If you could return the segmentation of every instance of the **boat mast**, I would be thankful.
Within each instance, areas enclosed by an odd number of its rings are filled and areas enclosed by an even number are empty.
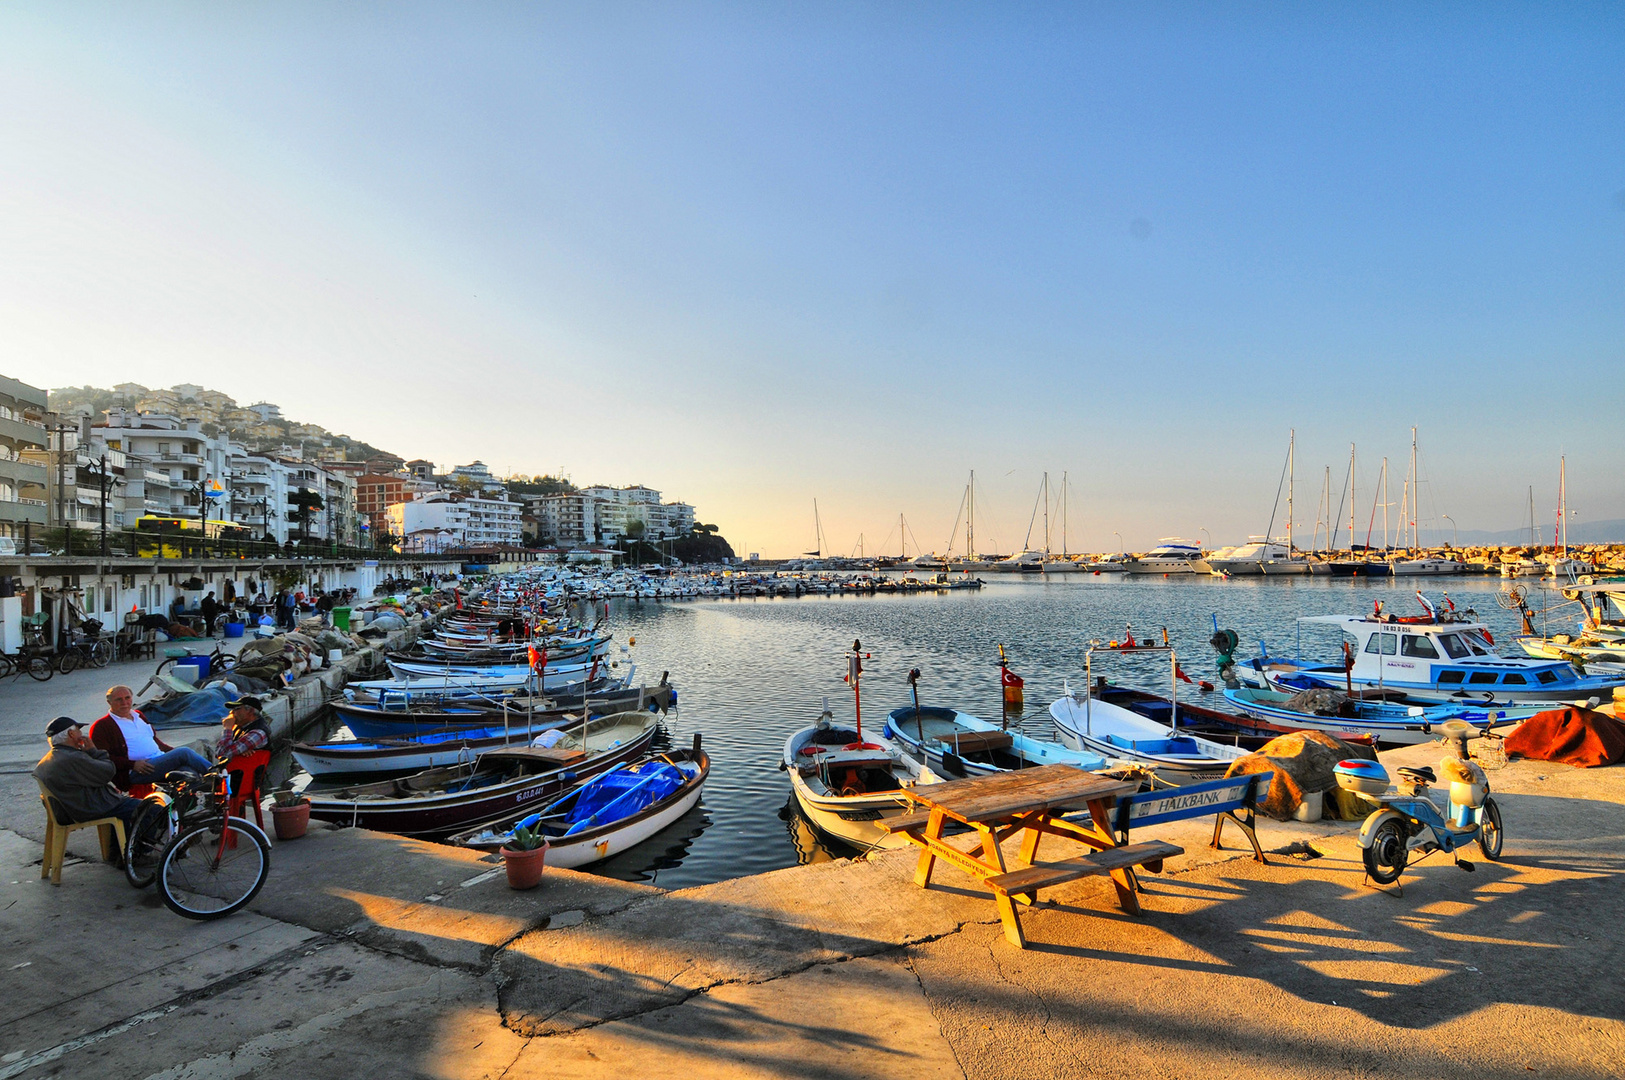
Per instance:
[[[1566,457],[1560,457],[1560,476],[1558,518],[1558,527],[1555,538],[1560,548],[1559,558],[1567,559],[1566,522]]]
[[[971,470],[968,487],[967,532],[967,557],[974,560],[976,556],[974,541],[974,470]]]
[[[1418,520],[1419,516],[1419,478],[1417,474],[1417,453],[1416,426],[1412,427],[1412,447],[1410,477],[1410,515],[1409,522],[1411,531],[1410,546],[1413,549],[1419,546]]]
[[[1043,475],[1044,499],[1044,555],[1047,562],[1050,553],[1050,496],[1048,484],[1048,473],[1046,470]]]
[[[1292,534],[1293,526],[1293,499],[1295,476],[1294,472],[1295,440],[1295,429],[1292,429],[1289,436],[1288,485],[1288,509],[1287,530],[1288,550],[1287,557],[1290,561],[1293,550]]]
[[[1068,554],[1067,529],[1067,509],[1068,507],[1067,496],[1069,477],[1068,471],[1063,470],[1063,519],[1062,523],[1063,527],[1063,559],[1067,558]]]
[[[1352,557],[1353,551],[1353,539],[1355,527],[1355,444],[1351,442],[1351,456],[1349,480],[1349,529],[1350,533],[1349,540],[1349,549]]]
[[[1384,455],[1381,471],[1381,481],[1384,516],[1384,545],[1385,555],[1391,548],[1390,536],[1389,508],[1390,506],[1388,480],[1388,459]]]

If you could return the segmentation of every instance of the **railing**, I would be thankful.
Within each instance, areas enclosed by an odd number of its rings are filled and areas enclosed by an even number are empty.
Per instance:
[[[535,559],[534,553],[522,548],[494,549],[447,548],[439,551],[399,553],[390,548],[354,545],[316,539],[280,544],[270,541],[204,537],[196,532],[165,532],[115,528],[110,510],[104,550],[102,530],[94,524],[80,528],[36,527],[30,522],[19,523],[18,553],[37,556],[94,557],[104,554],[110,558],[153,560],[295,560],[320,559],[453,562],[474,559],[480,562]]]

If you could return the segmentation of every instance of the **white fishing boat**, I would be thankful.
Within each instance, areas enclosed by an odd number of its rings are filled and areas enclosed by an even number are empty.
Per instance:
[[[788,772],[796,799],[804,814],[822,831],[860,850],[901,847],[908,842],[905,837],[887,833],[879,824],[883,819],[909,813],[911,804],[901,793],[904,788],[939,782],[936,774],[888,740],[866,742],[856,729],[835,724],[827,708],[816,724],[797,731],[788,737],[783,751],[783,768]]]
[[[1084,691],[1074,694],[1068,681],[1065,696],[1052,703],[1048,712],[1063,744],[1071,749],[1090,752],[1148,769],[1164,782],[1179,785],[1222,778],[1232,762],[1249,753],[1239,746],[1222,744],[1178,730],[1177,663],[1174,650],[1166,646],[1132,646],[1092,645],[1086,652],[1086,683]],[[1173,672],[1168,725],[1123,707],[1100,699],[1090,692],[1094,684],[1092,664],[1095,655],[1167,655]]]
[[[926,761],[934,772],[948,779],[984,776],[1020,769],[1055,764],[1067,764],[1088,771],[1106,768],[1106,760],[1097,753],[1070,749],[1056,742],[1037,739],[950,708],[909,706],[891,711],[884,730],[887,736],[917,758]]]

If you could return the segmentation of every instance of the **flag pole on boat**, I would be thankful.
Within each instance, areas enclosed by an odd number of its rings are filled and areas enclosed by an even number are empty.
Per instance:
[[[861,651],[861,642],[855,639],[851,650],[846,654],[848,663],[848,672],[845,678],[853,688],[857,736],[857,743],[850,749],[869,749],[863,738],[861,723],[861,701],[860,682],[862,671],[862,660],[871,658],[870,654]]]
[[[921,673],[918,668],[912,668],[908,675],[908,682],[911,688],[918,735],[923,756],[925,749],[925,740],[923,732],[923,721],[918,698],[918,682]]]

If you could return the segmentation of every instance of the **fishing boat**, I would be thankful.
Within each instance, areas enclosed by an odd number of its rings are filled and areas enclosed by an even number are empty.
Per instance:
[[[1383,746],[1414,745],[1438,739],[1438,725],[1460,719],[1480,730],[1521,721],[1536,712],[1540,707],[1496,709],[1492,710],[1460,705],[1420,705],[1386,699],[1366,700],[1328,689],[1288,693],[1242,687],[1224,690],[1225,697],[1241,711],[1288,728],[1323,731],[1340,736],[1351,730],[1365,732]]]
[[[608,664],[582,665],[563,670],[550,669],[538,677],[526,670],[512,675],[465,675],[364,680],[348,683],[345,688],[345,698],[360,702],[420,702],[510,696],[525,691],[536,690],[552,695],[578,695],[627,685],[636,667],[630,665],[626,675],[618,677],[608,674],[617,664],[613,661]]]
[[[587,709],[605,714],[653,708],[665,713],[676,704],[677,690],[664,680],[658,686],[620,687],[605,686],[587,694],[518,695],[488,700],[460,699],[445,701],[414,702],[394,699],[378,704],[355,703],[337,699],[332,706],[336,714],[358,739],[400,739],[448,728],[499,727],[541,722],[550,714],[577,713]]]
[[[1068,680],[1063,697],[1052,703],[1048,711],[1063,744],[1072,750],[1085,751],[1146,768],[1166,783],[1181,785],[1223,777],[1231,763],[1249,752],[1238,744],[1227,745],[1179,729],[1178,666],[1174,650],[1166,645],[1110,645],[1093,645],[1085,652],[1087,681],[1084,691],[1074,694]],[[1169,700],[1168,720],[1165,724],[1126,707],[1095,697],[1092,664],[1095,656],[1167,655],[1171,663],[1173,690]]]
[[[927,767],[891,743],[867,742],[855,727],[836,726],[827,708],[817,723],[792,733],[784,744],[783,763],[802,811],[821,830],[848,844],[863,850],[899,847],[907,843],[906,838],[885,832],[878,822],[908,812],[911,803],[901,793],[905,787],[938,782],[938,777]]]
[[[1418,592],[1425,614],[1401,618],[1378,608],[1366,616],[1326,615],[1299,618],[1298,623],[1335,627],[1344,634],[1346,663],[1301,665],[1294,668],[1276,667],[1268,676],[1271,689],[1288,692],[1319,687],[1334,689],[1390,689],[1402,691],[1415,703],[1473,704],[1490,707],[1610,698],[1614,687],[1625,684],[1625,676],[1586,676],[1566,661],[1504,656],[1497,651],[1489,627],[1462,613],[1437,610]]]
[[[1013,770],[1052,764],[1070,764],[1087,771],[1106,768],[1106,761],[1098,753],[1073,751],[1057,743],[1036,739],[1017,732],[1003,730],[1000,726],[954,709],[938,707],[906,707],[890,712],[883,734],[946,779],[985,776]]]
[[[545,865],[569,869],[592,865],[636,846],[685,816],[699,802],[711,763],[696,734],[693,749],[657,754],[635,764],[619,766],[583,783],[541,809],[508,821],[489,824],[453,837],[451,842],[460,846],[492,850],[508,845],[519,828],[540,828],[548,843]]]
[[[435,660],[411,660],[388,656],[386,661],[396,680],[421,680],[436,681],[444,679],[481,678],[514,679],[523,684],[534,673],[530,663],[496,664],[474,663],[451,663]],[[550,657],[542,670],[545,678],[570,681],[570,676],[581,676],[593,669],[604,666],[601,661],[566,660],[556,661]]]
[[[585,721],[582,726],[563,730],[554,745],[514,747],[487,752],[469,763],[428,769],[400,779],[331,786],[314,783],[305,789],[314,819],[412,836],[439,837],[525,811],[554,798],[581,780],[644,755],[659,720],[646,712],[627,712]]]

